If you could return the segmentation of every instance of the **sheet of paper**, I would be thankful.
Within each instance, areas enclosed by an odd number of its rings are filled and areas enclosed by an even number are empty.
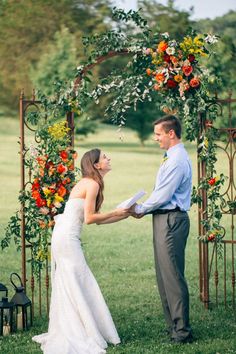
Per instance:
[[[119,204],[118,206],[117,204],[117,208],[128,208],[132,206],[134,204],[147,193],[143,190],[139,190],[141,191],[138,191],[135,195]]]

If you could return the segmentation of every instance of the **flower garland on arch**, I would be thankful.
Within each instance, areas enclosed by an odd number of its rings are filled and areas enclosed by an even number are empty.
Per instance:
[[[50,259],[49,243],[54,223],[54,216],[63,212],[65,204],[68,199],[71,190],[76,182],[79,170],[75,166],[76,152],[69,144],[69,129],[65,120],[51,124],[47,124],[37,131],[37,135],[40,141],[37,145],[30,145],[25,164],[31,173],[31,181],[25,191],[20,193],[19,200],[24,207],[25,227],[25,239],[32,247],[32,253],[31,262],[34,274],[38,275],[43,265],[44,261]],[[7,227],[5,237],[1,242],[2,248],[8,247],[11,237],[14,237],[15,242],[20,248],[20,216],[18,211],[14,216],[11,217]]]

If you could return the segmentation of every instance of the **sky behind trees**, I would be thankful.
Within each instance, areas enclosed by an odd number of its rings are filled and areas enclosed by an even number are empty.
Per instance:
[[[175,3],[177,8],[181,10],[189,10],[193,5],[194,9],[193,15],[190,17],[193,19],[197,19],[210,18],[212,19],[218,16],[222,16],[230,10],[236,10],[236,0],[225,0],[221,1],[211,0],[176,0]],[[137,9],[137,0],[114,0],[115,6],[123,8],[126,10],[133,9]],[[167,4],[168,0],[158,0],[156,1],[165,5]]]

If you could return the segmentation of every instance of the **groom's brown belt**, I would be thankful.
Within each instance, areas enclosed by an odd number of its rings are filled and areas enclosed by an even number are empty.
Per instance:
[[[178,207],[174,208],[176,209],[157,209],[152,212],[154,215],[159,214],[166,214],[170,212],[175,212],[180,211],[182,210]]]

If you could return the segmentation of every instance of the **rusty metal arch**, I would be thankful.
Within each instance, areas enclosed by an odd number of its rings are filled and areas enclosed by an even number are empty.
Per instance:
[[[214,264],[215,270],[214,274],[215,284],[215,301],[217,305],[219,301],[218,290],[219,279],[218,264],[218,256],[217,244],[210,244],[199,241],[199,283],[200,299],[206,308],[209,308],[211,299],[209,288],[210,277],[214,259]],[[21,176],[21,189],[25,190],[27,184],[26,177],[26,170],[24,162],[26,150],[25,141],[25,128],[28,128],[25,119],[25,115],[28,108],[33,106],[39,109],[41,102],[36,100],[34,90],[31,99],[25,99],[23,91],[20,96],[20,104],[19,108],[20,114],[20,136]],[[235,309],[235,245],[236,241],[234,235],[234,214],[231,215],[231,240],[223,239],[224,259],[224,275],[223,284],[224,300],[225,306],[227,305],[226,268],[227,251],[226,247],[231,246],[231,261],[232,269],[231,273],[232,287],[232,305]],[[50,290],[49,269],[49,265],[46,260],[45,269],[45,281],[44,285],[45,291],[43,291],[42,278],[41,274],[38,284],[37,296],[38,300],[37,304],[39,311],[41,316],[44,307],[48,315],[49,311],[49,294]],[[236,155],[235,148],[235,143],[231,142],[236,138],[236,128],[232,128],[232,115],[231,106],[236,100],[230,96],[228,99],[217,99],[217,102],[221,107],[226,104],[228,105],[229,117],[229,127],[221,130],[228,132],[230,141],[228,141],[228,145],[231,144],[230,156],[231,166]],[[115,56],[122,55],[127,55],[132,54],[126,49],[119,51],[109,51],[106,55],[99,57],[91,64],[85,66],[78,77],[74,80],[74,90],[77,89],[86,73],[95,66]],[[22,277],[23,283],[26,289],[27,283],[26,250],[31,248],[30,244],[26,244],[25,235],[25,222],[22,204],[21,215],[21,237],[22,255],[21,259]],[[207,198],[206,191],[202,190],[201,195],[203,202],[202,207],[198,209],[198,227],[199,235],[204,235],[204,230],[201,221],[207,217],[205,212],[207,204]],[[71,129],[71,145],[74,146],[74,112],[68,112],[66,117],[68,124]],[[35,281],[32,269],[30,271],[30,285],[31,295],[34,311],[35,299]],[[198,161],[198,180],[205,176],[206,172],[206,167],[205,162]],[[199,115],[200,135],[208,128],[206,124],[206,117]],[[234,193],[235,189],[234,175],[230,169],[230,183],[232,201],[236,198]],[[43,296],[45,299],[45,307],[43,304]],[[210,261],[210,252],[212,253]]]

